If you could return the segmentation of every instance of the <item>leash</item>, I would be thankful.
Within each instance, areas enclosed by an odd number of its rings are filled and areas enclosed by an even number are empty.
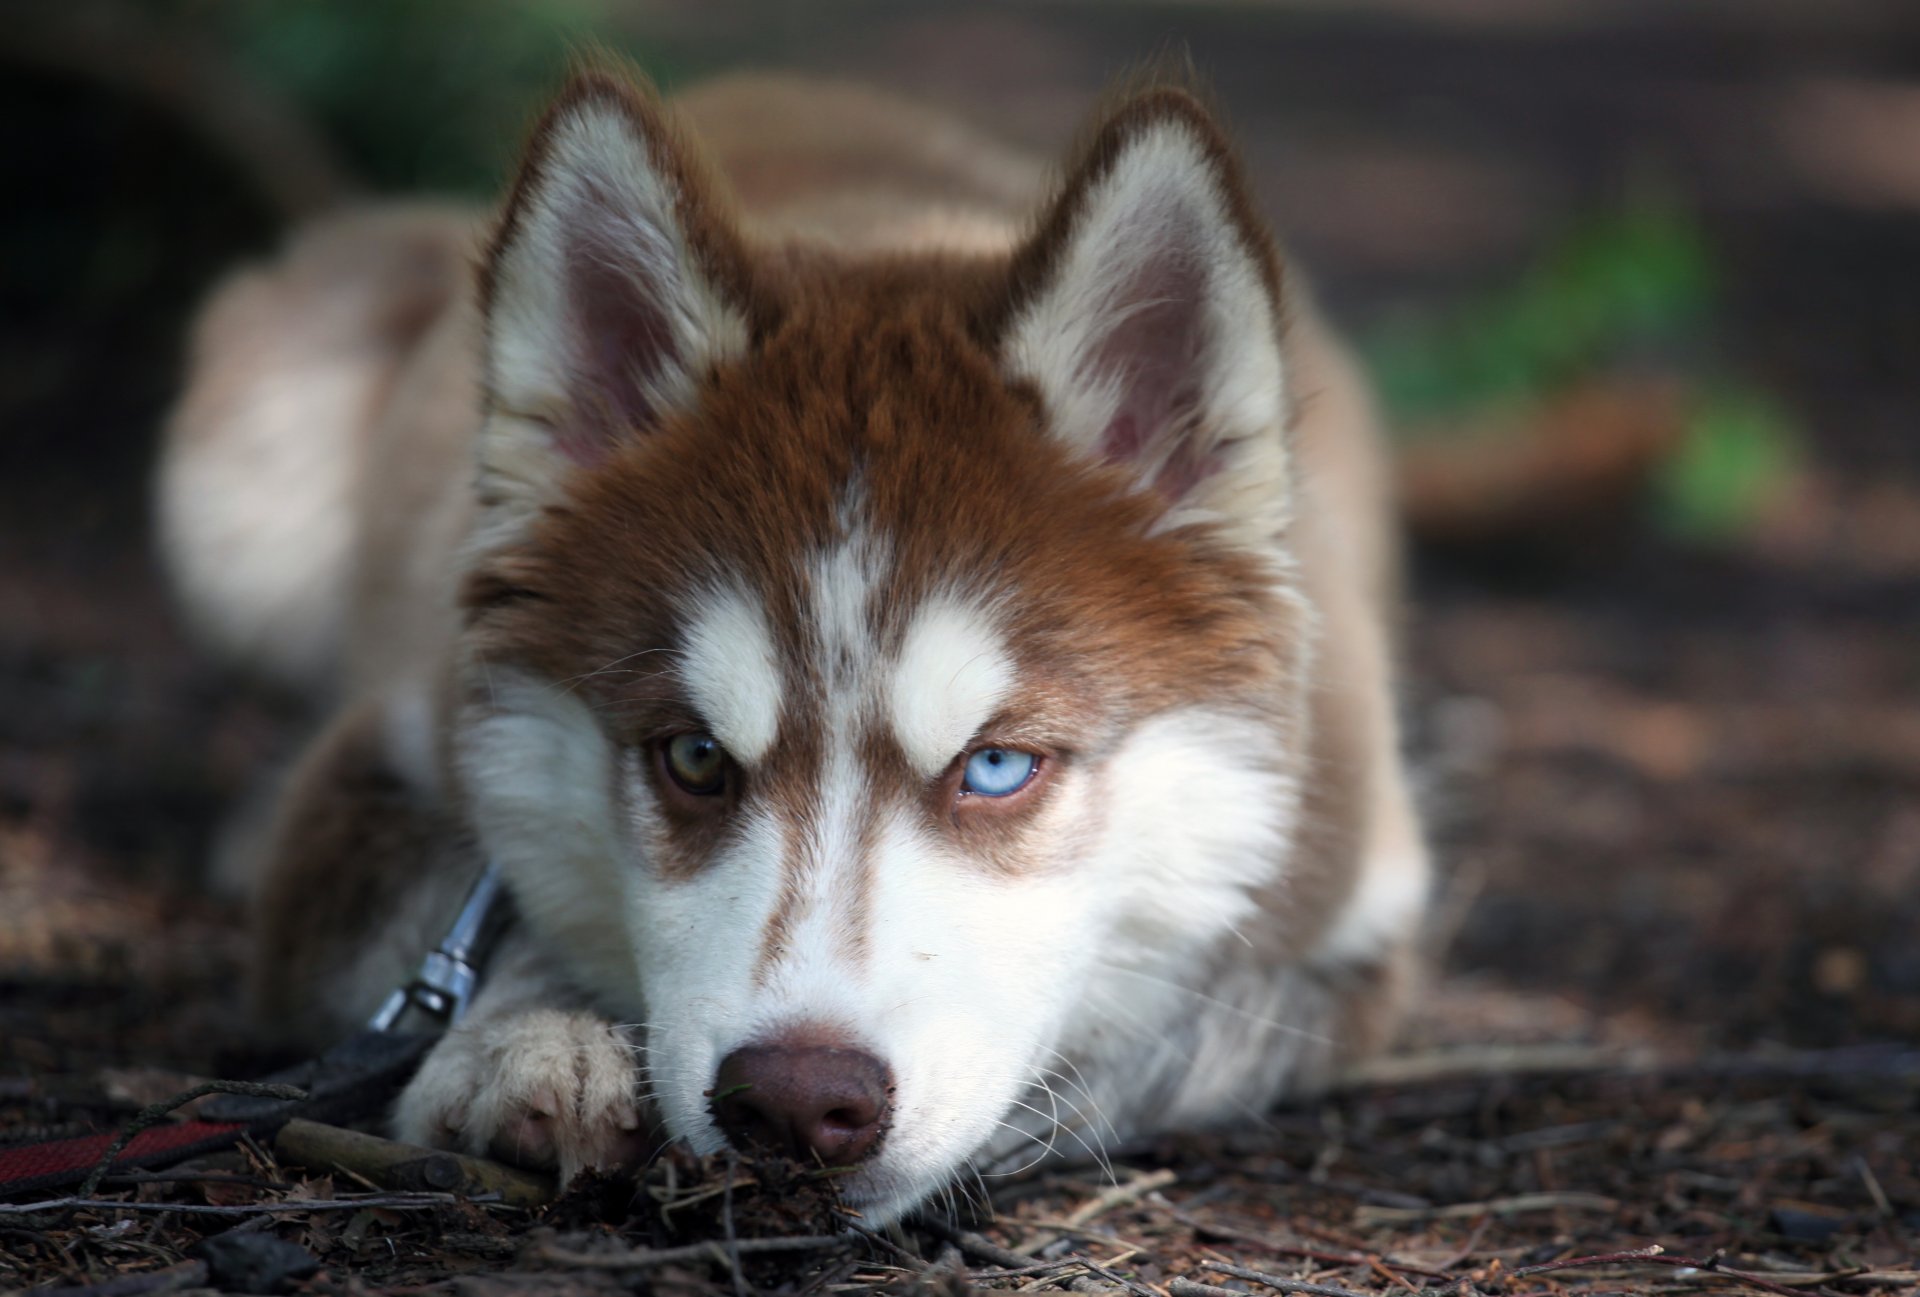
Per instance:
[[[204,1102],[196,1119],[141,1130],[113,1158],[105,1173],[157,1167],[238,1144],[244,1137],[269,1135],[295,1116],[337,1125],[381,1110],[396,1096],[440,1034],[463,1020],[478,989],[487,954],[511,913],[496,864],[487,863],[443,939],[427,953],[414,975],[391,992],[364,1028],[314,1058],[262,1080],[305,1090],[306,1099],[290,1100],[221,1093]],[[0,1198],[55,1189],[86,1181],[121,1136],[110,1133],[0,1147]],[[425,1019],[421,1030],[401,1030],[414,1019]]]

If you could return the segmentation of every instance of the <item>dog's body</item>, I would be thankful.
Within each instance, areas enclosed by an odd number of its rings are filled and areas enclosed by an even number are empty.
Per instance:
[[[1400,995],[1427,877],[1392,718],[1387,620],[1395,583],[1379,446],[1360,379],[1290,285],[1282,340],[1278,265],[1217,129],[1186,94],[1138,94],[1105,119],[1048,204],[1039,167],[926,112],[850,89],[752,78],[714,84],[665,109],[613,78],[590,77],[564,96],[540,129],[475,286],[468,281],[481,223],[459,212],[399,209],[339,217],[306,233],[276,266],[233,281],[210,306],[162,469],[163,541],[189,610],[212,640],[336,706],[256,843],[260,1001],[269,1018],[320,1039],[363,1017],[431,942],[486,856],[502,865],[521,913],[467,1024],[436,1047],[395,1114],[400,1136],[572,1169],[635,1155],[650,1121],[704,1151],[759,1138],[855,1166],[844,1192],[871,1221],[900,1213],[958,1174],[1255,1112],[1380,1042]],[[740,200],[729,208],[701,150]]]

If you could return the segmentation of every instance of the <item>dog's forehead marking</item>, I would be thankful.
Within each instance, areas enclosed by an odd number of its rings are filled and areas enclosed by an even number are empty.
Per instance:
[[[879,638],[876,599],[892,572],[893,552],[885,537],[866,526],[857,486],[849,486],[839,502],[836,539],[803,554],[797,572],[805,590],[803,643],[820,690],[816,699],[803,690],[792,703],[807,710],[791,719],[817,735],[818,764],[806,772],[813,793],[801,807],[788,807],[780,894],[763,927],[754,975],[757,985],[768,986],[778,968],[789,981],[803,970],[835,967],[838,957],[864,949],[871,870],[865,838],[874,813],[858,757],[859,726],[870,709]]]
[[[949,593],[935,596],[917,609],[903,639],[891,682],[889,701],[895,736],[916,771],[928,779],[940,774],[1000,706],[1015,682],[1015,665],[1005,637],[987,606]]]
[[[811,639],[819,658],[817,665],[829,692],[829,711],[843,711],[853,700],[847,694],[862,687],[861,677],[874,658],[878,633],[874,605],[875,594],[890,576],[891,550],[884,536],[876,535],[860,523],[857,502],[849,500],[842,505],[843,534],[836,542],[810,554],[806,567],[806,582],[810,593]]]
[[[676,670],[716,740],[738,761],[750,765],[765,756],[775,740],[783,702],[783,679],[775,645],[763,608],[756,599],[734,586],[705,589],[690,602],[684,625],[682,651]]]

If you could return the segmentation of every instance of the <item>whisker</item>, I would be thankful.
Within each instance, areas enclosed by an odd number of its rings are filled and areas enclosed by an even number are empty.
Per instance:
[[[665,672],[645,673],[634,671],[621,672],[616,669],[626,662],[639,658],[656,654],[662,654],[674,657],[684,656],[678,650],[667,648],[651,648],[638,651],[613,660],[596,669],[554,682],[553,688],[570,694],[580,682],[607,674],[662,674]]]
[[[1095,960],[1099,966],[1109,971],[1135,977],[1186,995],[1248,1021],[1280,1033],[1301,1037],[1317,1044],[1330,1045],[1334,1043],[1331,1038],[1298,1026],[1262,1016],[1235,1004],[1174,981],[1107,961]]]

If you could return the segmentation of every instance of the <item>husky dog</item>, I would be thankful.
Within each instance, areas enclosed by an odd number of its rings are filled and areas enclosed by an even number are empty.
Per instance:
[[[664,103],[623,73],[586,73],[546,111],[498,220],[421,207],[348,212],[300,233],[279,261],[231,280],[207,307],[159,476],[163,548],[189,616],[208,640],[333,709],[243,855],[256,881],[257,1001],[267,1019],[318,1040],[365,1016],[433,941],[485,859],[501,867],[519,914],[465,1023],[437,1043],[392,1115],[397,1137],[572,1172],[633,1159],[664,1137],[702,1152],[767,1146],[841,1167],[844,1198],[870,1222],[892,1220],[953,1181],[1168,1128],[1246,1119],[1381,1043],[1406,985],[1429,872],[1396,735],[1388,632],[1396,584],[1381,451],[1363,382],[1283,269],[1226,137],[1194,94],[1160,83],[1117,97],[1051,184],[1032,161],[934,113],[842,85],[738,77]]]

